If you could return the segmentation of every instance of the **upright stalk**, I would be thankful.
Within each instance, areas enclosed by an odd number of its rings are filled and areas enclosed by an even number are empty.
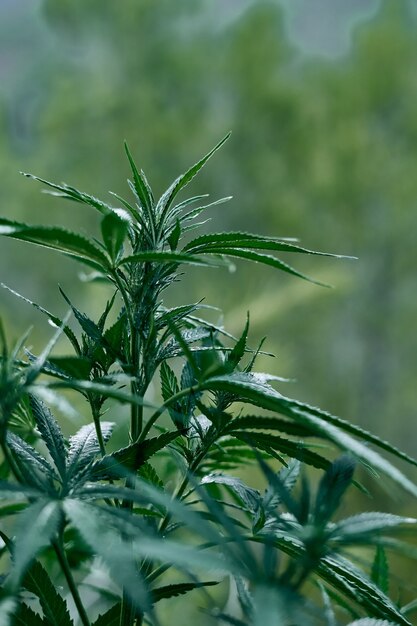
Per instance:
[[[134,322],[131,331],[131,356],[133,373],[135,380],[133,380],[131,385],[132,395],[136,395],[140,393],[143,396],[145,390],[139,389],[138,384],[136,379],[139,372],[140,360],[140,337]],[[143,422],[143,407],[132,403],[131,408],[131,419],[130,434],[132,442],[138,441],[142,430]]]
[[[101,456],[104,457],[106,453],[105,445],[102,433],[100,419],[100,414],[95,404],[93,396],[92,398],[90,393],[89,395],[90,405],[91,407],[94,424],[98,442],[99,444]]]
[[[73,598],[83,626],[91,626],[90,622],[78,591],[78,589],[73,577],[62,543],[62,539],[61,538],[52,542],[56,554],[62,570]]]
[[[140,360],[140,337],[131,311],[129,311],[129,315],[131,339],[131,362],[133,377],[131,388],[132,395],[136,395],[140,393],[143,397],[144,390],[140,389],[137,380],[139,372]],[[131,626],[135,623],[136,607],[127,593],[125,588],[123,590],[120,620],[120,626]],[[130,438],[133,443],[138,440],[142,431],[143,421],[143,407],[135,404],[131,404]],[[134,504],[130,501],[124,501],[122,506],[127,509],[132,510]],[[127,487],[134,489],[134,481],[127,477],[126,484]]]

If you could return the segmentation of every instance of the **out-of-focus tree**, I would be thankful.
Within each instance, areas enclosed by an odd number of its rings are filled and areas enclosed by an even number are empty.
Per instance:
[[[48,178],[73,183],[96,195],[105,195],[108,189],[122,192],[127,169],[122,166],[122,139],[126,137],[137,159],[159,189],[187,166],[190,154],[200,155],[230,128],[235,132],[225,152],[204,171],[198,190],[235,195],[233,202],[213,210],[214,219],[232,228],[257,230],[265,234],[298,235],[307,246],[359,255],[357,264],[299,262],[299,267],[336,285],[332,292],[313,287],[305,291],[265,271],[255,303],[246,298],[258,277],[242,263],[235,274],[225,274],[224,305],[231,322],[242,325],[246,308],[252,309],[253,334],[268,332],[270,349],[277,351],[276,372],[297,376],[302,396],[363,424],[373,425],[410,450],[410,442],[397,431],[399,414],[406,425],[413,419],[416,340],[411,330],[416,308],[415,272],[416,132],[416,17],[406,3],[385,0],[376,16],[357,29],[349,55],[336,62],[303,57],[287,39],[281,8],[274,2],[247,2],[244,12],[233,2],[223,11],[212,1],[124,0],[62,1],[44,0],[36,34],[25,21],[24,30],[37,42],[20,85],[15,77],[10,97],[3,102],[1,134],[8,151],[0,154],[4,182],[1,194],[6,213],[39,222],[39,207],[45,208],[45,221],[95,227],[95,216],[76,206],[59,207],[30,183],[10,174],[22,168]],[[45,280],[34,285],[24,257],[17,266],[20,278],[8,281],[55,309],[56,294],[48,290],[62,270],[50,266],[49,256],[36,251],[31,262],[45,264]],[[263,294],[276,291],[276,307],[265,309]],[[0,251],[2,266],[6,268],[10,245]],[[1,302],[10,307],[9,296],[1,294]],[[68,260],[68,273],[77,271]]]

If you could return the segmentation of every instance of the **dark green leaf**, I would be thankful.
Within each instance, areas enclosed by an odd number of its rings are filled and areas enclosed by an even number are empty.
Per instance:
[[[71,328],[63,324],[63,321],[59,318],[53,315],[48,311],[41,306],[18,293],[3,283],[0,283],[0,286],[8,290],[9,292],[28,303],[48,317],[55,327],[59,328],[62,327],[64,333],[68,338],[73,346],[77,354],[81,353],[80,352],[80,348],[77,340]]]
[[[267,237],[241,232],[227,232],[223,233],[213,233],[202,235],[188,243],[183,249],[185,251],[202,253],[216,247],[224,248],[229,247],[234,248],[271,250],[285,252],[290,252],[339,258],[355,258],[346,256],[309,250],[293,244],[279,238]]]
[[[122,314],[117,321],[104,332],[104,339],[107,345],[113,353],[119,357],[123,358],[124,350],[124,344],[127,333],[126,316],[125,314]]]
[[[150,463],[146,462],[139,468],[138,475],[144,480],[157,487],[163,491],[164,485],[153,466]]]
[[[288,420],[281,419],[275,416],[253,415],[245,415],[231,420],[227,427],[226,432],[237,430],[269,430],[276,431],[301,438],[310,437],[315,435],[314,431],[305,426],[293,422]]]
[[[261,449],[273,455],[271,451],[277,451],[291,458],[297,459],[307,464],[320,469],[327,469],[330,463],[327,459],[310,450],[303,442],[285,439],[278,436],[265,433],[249,433],[245,431],[232,431],[230,434],[238,438],[248,444]]]
[[[159,217],[161,226],[163,226],[165,218],[173,201],[176,196],[194,177],[201,169],[210,158],[225,142],[229,138],[230,134],[229,132],[214,148],[199,161],[189,169],[186,173],[179,176],[165,192],[161,197],[157,204],[156,211]]]
[[[261,457],[258,457],[258,462],[262,471],[268,482],[270,488],[277,502],[283,502],[287,509],[294,517],[298,521],[302,523],[302,518],[304,512],[302,506],[303,502],[298,503],[293,497],[289,488],[282,482],[279,474],[275,474],[269,466]]]
[[[88,263],[96,269],[101,270],[109,265],[107,257],[91,240],[77,234],[58,227],[32,226],[0,218],[0,234],[19,239],[38,245],[62,252]]]
[[[177,431],[162,434],[160,436],[151,438],[141,442],[136,442],[109,455],[107,455],[94,464],[91,471],[91,477],[98,480],[109,477],[114,478],[119,478],[127,470],[133,472],[137,470],[158,451],[165,448],[181,434]]]
[[[243,249],[239,249],[217,246],[219,247],[211,247],[203,252],[206,255],[212,254],[217,255],[221,255],[229,257],[234,257],[256,262],[273,267],[301,278],[310,282],[321,286],[328,287],[329,285],[316,280],[296,270],[286,263],[271,255],[260,253],[254,251]],[[197,256],[198,252],[196,252],[193,257]]]
[[[21,173],[25,176],[43,183],[54,190],[53,192],[47,191],[48,194],[88,205],[96,209],[103,215],[107,215],[112,213],[118,216],[122,219],[128,219],[124,211],[110,206],[102,201],[90,195],[64,183],[60,184],[53,183],[33,175],[22,172]]]
[[[26,507],[27,509],[27,504],[23,503],[16,503],[12,504],[8,504],[3,506],[0,506],[0,518],[3,517],[7,517],[14,514],[19,513],[25,509]],[[0,494],[4,496],[4,492],[2,492],[1,485],[0,486]]]
[[[327,523],[338,508],[342,498],[346,490],[352,482],[355,465],[354,459],[348,455],[344,455],[332,463],[321,480],[317,492],[314,513],[315,520],[319,525]]]
[[[153,262],[162,263],[185,264],[210,266],[215,267],[224,264],[220,259],[214,262],[209,259],[204,259],[199,256],[172,251],[171,252],[165,251],[143,251],[123,258],[118,265],[125,265],[129,263]]]
[[[409,621],[401,614],[399,610],[389,598],[380,590],[358,569],[353,566],[350,562],[343,558],[333,556],[323,558],[318,567],[318,571],[321,577],[335,588],[342,592],[363,607],[369,615],[382,619],[387,618],[393,620],[395,624],[400,624],[406,626],[411,626]]]
[[[193,220],[205,210],[212,207],[217,205],[222,204],[231,200],[233,196],[227,196],[217,200],[191,210],[180,217],[180,222],[182,223]],[[184,207],[184,205],[177,205],[170,213],[170,219],[172,220],[174,216],[178,214]],[[195,199],[199,199],[207,196],[196,197]]]
[[[378,545],[376,549],[374,560],[372,565],[371,576],[371,580],[386,594],[388,594],[389,586],[389,576],[388,563],[385,551],[382,546]]]
[[[349,560],[335,555],[322,558],[317,567],[317,574],[335,590],[365,609],[368,614],[378,618],[387,618],[395,620],[395,624],[403,626],[411,626],[410,622],[403,616],[391,600],[380,590],[357,568]],[[295,559],[303,555],[303,548],[299,541],[287,533],[281,531],[279,536],[275,537],[274,544]],[[263,542],[262,538],[257,537],[254,541]]]
[[[279,482],[287,492],[291,492],[295,485],[299,474],[301,465],[299,461],[292,458],[287,467],[283,467],[278,473],[278,478]],[[273,511],[281,501],[281,497],[274,488],[273,485],[269,484],[265,491],[263,498],[263,505],[266,511]]]
[[[155,227],[153,210],[153,201],[149,186],[142,173],[139,173],[129,149],[126,140],[124,143],[125,149],[131,168],[133,175],[133,183],[140,205],[145,212],[150,224],[151,224]]]
[[[174,372],[165,361],[161,365],[160,373],[161,379],[161,386],[162,396],[165,403],[173,396],[177,394],[180,390],[178,382]]]
[[[168,411],[175,425],[180,429],[188,426],[189,416],[186,408],[180,400],[176,402],[170,402],[171,398],[180,392],[180,388],[174,372],[164,360],[160,367],[161,387],[162,395],[164,403],[168,405]]]
[[[177,322],[185,318],[201,306],[198,302],[195,304],[189,304],[162,310],[158,315],[155,320],[155,322],[158,328],[162,329],[170,322]]]
[[[91,626],[119,626],[120,622],[121,603],[116,603],[118,604],[113,605],[110,609],[103,614],[98,617],[96,621]]]
[[[50,464],[29,444],[17,435],[7,432],[7,443],[18,461],[19,469],[24,472],[28,484],[35,487],[49,492],[52,488],[52,480],[59,478]]]
[[[249,329],[249,312],[247,315],[247,320],[243,331],[241,336],[233,348],[231,352],[227,355],[226,359],[225,366],[229,371],[233,371],[237,366],[240,362],[245,353],[248,333]]]
[[[271,389],[267,390],[258,384],[240,380],[237,376],[230,375],[215,377],[200,384],[201,389],[223,390],[234,393],[240,401],[249,402],[263,408],[280,413],[292,418],[315,431],[317,435],[332,441],[342,449],[353,454],[376,469],[381,471],[414,495],[417,495],[417,487],[396,468],[368,446],[352,438],[347,432],[352,433],[414,464],[417,462],[386,442],[372,435],[359,427],[318,409],[288,398]]]
[[[51,356],[45,364],[43,368],[43,372],[61,379],[76,378],[85,379],[89,377],[92,366],[91,360],[86,357],[56,356]]]
[[[37,613],[31,609],[27,604],[21,603],[19,609],[14,618],[14,626],[45,626],[45,623],[42,617]]]
[[[88,337],[96,341],[100,342],[102,337],[102,333],[97,325],[90,319],[86,315],[82,313],[74,306],[61,288],[59,288],[61,294],[67,303],[71,308],[73,312],[75,317],[79,323],[81,327]]]
[[[141,217],[138,213],[137,209],[133,207],[133,206],[117,193],[110,191],[109,193],[118,199],[126,209],[128,220],[135,229],[135,222],[139,220],[142,226],[142,222]],[[132,219],[133,217],[134,223],[132,223]]]
[[[170,246],[171,250],[172,251],[176,250],[181,234],[181,227],[180,222],[177,218],[175,225],[170,234],[167,240]]]
[[[95,393],[106,398],[112,398],[117,400],[122,403],[134,404],[138,406],[145,406],[156,409],[158,407],[145,400],[139,395],[133,395],[116,388],[108,384],[93,381],[72,379],[70,380],[64,380],[38,383],[47,388],[62,388],[73,389],[85,392]]]
[[[163,599],[166,599],[183,595],[195,589],[212,586],[219,584],[219,581],[207,581],[205,582],[187,582],[168,585],[161,587],[156,588],[151,591],[152,602],[156,603]]]
[[[47,572],[39,561],[35,561],[26,573],[24,577],[22,585],[29,592],[37,596],[39,599],[42,610],[47,621],[44,626],[73,626],[73,622],[71,619],[66,602],[58,592]],[[27,626],[30,626],[30,621]]]
[[[121,251],[128,228],[128,222],[120,218],[114,213],[110,213],[104,217],[101,222],[101,230],[104,243],[109,254],[112,259],[116,260]]]
[[[30,394],[29,397],[32,413],[42,437],[57,468],[62,478],[65,478],[66,468],[66,452],[65,441],[60,427],[49,409],[36,395]]]

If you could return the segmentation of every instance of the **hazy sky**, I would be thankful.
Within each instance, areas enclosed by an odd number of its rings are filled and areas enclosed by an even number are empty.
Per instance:
[[[352,27],[358,22],[368,19],[374,15],[380,4],[380,0],[278,0],[287,9],[287,21],[291,37],[295,43],[307,53],[331,56],[338,56],[343,54],[349,49]]]

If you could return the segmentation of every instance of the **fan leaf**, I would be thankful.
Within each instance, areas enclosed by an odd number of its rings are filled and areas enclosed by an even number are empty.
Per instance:
[[[43,500],[39,500],[23,511],[19,516],[16,528],[13,555],[13,567],[7,579],[5,587],[8,591],[16,592],[18,591],[24,575],[26,571],[39,552],[49,544],[57,531],[62,518],[62,512],[60,503],[55,501],[49,502]]]
[[[109,266],[107,255],[103,252],[89,239],[76,233],[58,227],[32,226],[0,218],[0,234],[59,251],[74,257],[101,271]]]
[[[173,201],[176,196],[194,177],[201,169],[216,151],[226,142],[230,135],[229,132],[215,147],[200,160],[183,174],[179,176],[165,192],[161,197],[156,207],[156,212],[159,216],[160,224],[163,225],[166,216]]]
[[[90,475],[92,479],[101,480],[104,478],[118,478],[127,471],[134,472],[138,469],[155,454],[160,450],[165,448],[181,434],[177,431],[173,431],[141,442],[136,442],[109,455],[105,456],[93,465]]]
[[[195,589],[212,586],[219,584],[219,581],[206,581],[204,582],[187,582],[168,585],[161,587],[156,588],[151,591],[152,602],[156,603],[163,599],[166,599],[183,595]]]
[[[83,472],[88,465],[94,461],[94,459],[100,451],[100,447],[95,429],[95,425],[93,423],[82,426],[76,434],[69,439],[70,446],[68,454],[67,467],[68,477],[72,477],[76,474]],[[101,422],[101,428],[103,439],[105,442],[110,438],[114,424],[110,422]]]
[[[35,561],[26,573],[22,583],[24,588],[38,597],[40,602],[41,607],[47,622],[44,626],[73,626],[73,622],[70,616],[66,602],[58,592],[55,587],[45,568],[41,565],[39,561]]]

